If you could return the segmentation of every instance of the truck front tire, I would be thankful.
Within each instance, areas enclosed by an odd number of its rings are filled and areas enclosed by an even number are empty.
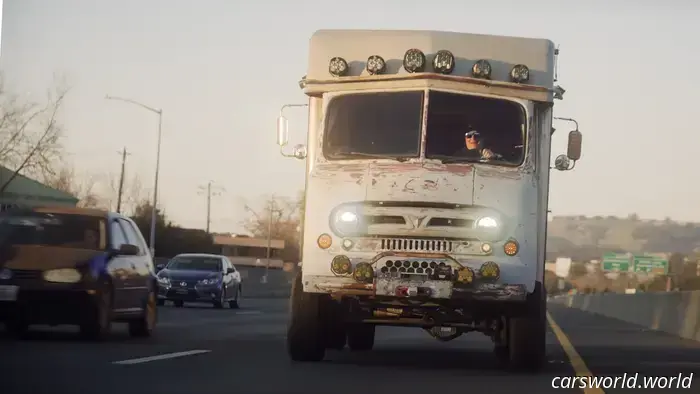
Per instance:
[[[511,367],[516,371],[531,372],[535,373],[540,371],[546,362],[546,333],[547,329],[546,312],[546,298],[542,284],[538,282],[535,290],[529,298],[528,296],[526,316],[513,317],[508,320],[507,334],[508,342],[508,360]]]
[[[325,352],[326,344],[323,319],[321,313],[322,299],[325,295],[304,292],[301,277],[301,272],[299,272],[296,277],[292,287],[291,298],[291,316],[287,332],[287,350],[290,357],[293,361],[308,362],[314,362],[321,361],[325,356]]]

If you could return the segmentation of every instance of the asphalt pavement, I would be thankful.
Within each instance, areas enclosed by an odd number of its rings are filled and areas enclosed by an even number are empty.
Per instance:
[[[375,350],[365,353],[330,351],[324,363],[299,364],[288,361],[284,343],[288,301],[284,299],[246,299],[242,309],[214,309],[207,305],[187,305],[184,309],[168,305],[159,308],[159,323],[156,336],[150,339],[130,339],[124,325],[116,325],[112,338],[104,343],[91,343],[80,340],[72,327],[34,327],[29,339],[17,340],[4,336],[0,337],[0,392],[5,394],[76,393],[127,394],[260,393],[280,394],[297,393],[454,393],[458,392],[479,393],[618,393],[629,389],[590,390],[554,388],[551,383],[561,383],[561,377],[571,377],[589,372],[599,377],[639,374],[637,385],[647,376],[695,376],[691,388],[643,390],[650,393],[700,392],[700,343],[646,330],[618,321],[550,304],[551,329],[548,335],[548,366],[539,375],[513,374],[501,369],[492,352],[491,342],[483,334],[471,333],[447,343],[438,342],[421,329],[381,327],[378,331]]]

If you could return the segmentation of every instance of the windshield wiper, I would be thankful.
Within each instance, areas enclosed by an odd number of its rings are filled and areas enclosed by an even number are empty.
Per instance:
[[[409,160],[409,157],[394,156],[386,155],[374,154],[358,152],[341,152],[333,154],[333,158],[339,158],[360,157],[366,158],[389,159],[393,159],[402,162]]]

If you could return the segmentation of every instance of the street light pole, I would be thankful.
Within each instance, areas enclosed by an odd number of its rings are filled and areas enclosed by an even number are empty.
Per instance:
[[[106,95],[104,99],[121,101],[135,105],[157,114],[159,118],[158,123],[157,148],[156,157],[156,163],[154,181],[154,186],[151,219],[149,243],[152,257],[155,258],[155,239],[157,216],[158,190],[159,184],[160,158],[162,134],[162,117],[163,113],[162,109],[157,109],[127,98],[124,98]]]
[[[267,243],[267,253],[265,274],[264,275],[261,282],[266,284],[268,281],[268,275],[271,257],[272,227],[274,203],[275,195],[274,197],[274,193],[269,203],[268,211],[269,209],[268,216]]]

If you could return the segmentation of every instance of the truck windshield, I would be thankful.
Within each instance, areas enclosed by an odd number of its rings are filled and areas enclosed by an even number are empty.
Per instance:
[[[104,250],[106,241],[104,220],[100,217],[72,214],[42,213],[30,212],[32,213],[12,213],[7,212],[0,215],[0,243],[7,245],[30,245],[75,248],[98,250]]]
[[[349,159],[390,158],[403,160],[420,155],[421,125],[424,91],[408,91],[406,92],[392,92],[349,94],[333,98],[328,104],[323,150],[325,157],[329,159]]]
[[[498,165],[519,166],[524,160],[524,153],[526,117],[524,108],[518,103],[508,100],[488,98],[436,91],[430,91],[428,103],[426,142],[426,158],[440,159],[443,163],[468,162],[482,161],[484,147],[494,153],[493,157],[486,162]]]

